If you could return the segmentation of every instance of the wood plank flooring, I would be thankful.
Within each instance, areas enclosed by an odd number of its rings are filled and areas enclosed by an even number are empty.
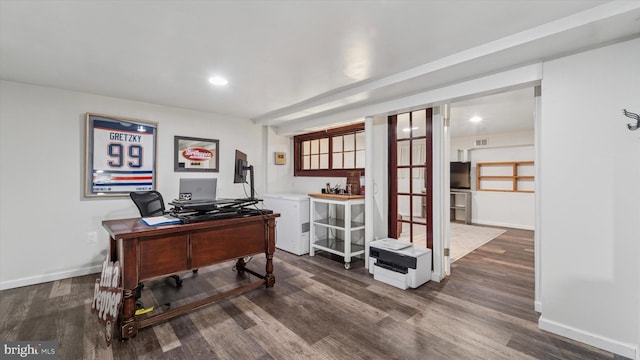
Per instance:
[[[54,340],[59,342],[61,359],[397,359],[624,359],[610,353],[539,330],[537,326],[538,315],[534,310],[533,232],[509,229],[506,233],[452,264],[452,276],[440,283],[430,282],[418,288],[404,291],[375,281],[360,261],[353,262],[351,270],[344,270],[342,263],[323,256],[297,256],[278,250],[275,257],[276,285],[270,289],[263,288],[210,305],[185,315],[140,331],[136,338],[125,342],[115,341],[109,348],[105,344],[103,332],[90,308],[96,274],[9,290],[0,292],[0,337],[1,341]],[[155,305],[158,310],[211,293],[213,287],[221,291],[244,281],[233,272],[231,262],[201,269],[197,275],[185,274],[182,287],[177,289],[169,279],[146,283],[142,299],[146,306]],[[264,261],[259,255],[250,262],[249,267],[263,271]]]

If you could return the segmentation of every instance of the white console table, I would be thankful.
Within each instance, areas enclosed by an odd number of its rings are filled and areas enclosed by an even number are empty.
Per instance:
[[[310,246],[309,255],[314,256],[316,250],[322,250],[343,257],[345,269],[350,269],[352,257],[364,254],[365,250],[364,241],[365,228],[364,219],[364,197],[359,195],[313,194],[309,194],[310,200]]]

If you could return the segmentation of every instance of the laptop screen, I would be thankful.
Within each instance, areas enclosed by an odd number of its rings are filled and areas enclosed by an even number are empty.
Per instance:
[[[217,178],[181,178],[179,185],[179,199],[190,200],[215,200],[216,198]]]

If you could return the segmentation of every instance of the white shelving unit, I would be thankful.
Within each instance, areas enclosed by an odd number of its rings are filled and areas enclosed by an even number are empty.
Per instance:
[[[350,269],[352,257],[364,254],[365,250],[364,197],[353,195],[313,194],[309,194],[310,200],[310,246],[309,255],[314,256],[316,250],[325,251],[343,257],[345,269]]]
[[[471,224],[472,214],[472,209],[471,192],[468,190],[457,190],[451,189],[450,194],[450,207],[451,211],[450,220],[457,220],[457,214],[464,211],[464,216],[465,224]]]

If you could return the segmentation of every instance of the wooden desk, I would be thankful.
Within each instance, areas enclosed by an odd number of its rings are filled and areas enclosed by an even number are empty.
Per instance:
[[[264,285],[271,288],[275,282],[272,259],[275,248],[275,219],[279,214],[263,215],[215,220],[186,224],[159,226],[150,227],[142,223],[139,218],[102,221],[102,225],[110,235],[110,249],[111,261],[120,261],[121,271],[121,284],[124,289],[123,304],[118,321],[122,339],[135,337],[139,329],[152,325],[221,299],[243,293]],[[140,282],[184,272],[235,259],[237,271],[241,274],[246,271],[260,278],[246,285],[168,310],[164,312],[137,320],[135,316],[135,290]],[[260,253],[266,253],[266,275],[260,275],[245,267],[244,257]]]

